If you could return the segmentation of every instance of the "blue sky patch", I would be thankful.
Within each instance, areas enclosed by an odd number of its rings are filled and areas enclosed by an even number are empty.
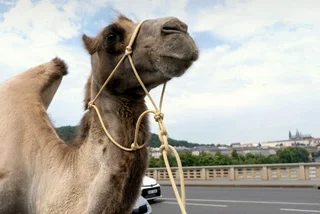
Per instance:
[[[197,32],[193,33],[194,37],[194,39],[201,50],[202,49],[203,49],[215,47],[221,45],[226,44],[226,41],[224,40],[220,37],[213,35],[211,32],[205,31],[201,32]]]

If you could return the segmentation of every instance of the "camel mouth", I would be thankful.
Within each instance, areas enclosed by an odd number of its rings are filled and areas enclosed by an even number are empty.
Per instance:
[[[160,55],[160,58],[172,60],[174,61],[175,59],[177,62],[180,61],[189,62],[193,62],[197,60],[198,56],[197,54],[189,55],[191,56],[186,56],[182,54],[169,54],[167,55]]]
[[[156,66],[165,76],[170,78],[182,76],[186,71],[199,57],[199,51],[197,46],[195,42],[192,37],[188,34],[182,33],[171,34],[163,37],[157,49],[158,53],[157,55]]]
[[[199,55],[199,51],[197,46],[195,42],[192,37],[188,34],[182,33],[177,33],[163,38],[161,46],[163,46],[159,48],[159,55],[165,57],[169,57],[174,58],[180,60],[191,61],[195,61],[198,59]]]
[[[170,78],[179,77],[183,75],[186,71],[193,63],[196,59],[194,56],[193,58],[174,55],[161,55],[158,60],[156,64],[157,67],[162,73],[165,77]]]

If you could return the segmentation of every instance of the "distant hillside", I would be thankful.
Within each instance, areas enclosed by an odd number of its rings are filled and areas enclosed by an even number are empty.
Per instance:
[[[71,140],[76,136],[76,126],[64,126],[56,128],[57,133],[60,137],[62,139],[66,142],[68,143]],[[187,141],[181,140],[176,140],[169,138],[168,140],[170,145],[177,147],[177,146],[190,147],[188,148],[198,146],[200,145],[196,143],[191,143]],[[158,138],[158,135],[152,133],[152,134],[149,141],[147,145],[151,147],[159,147],[161,143],[160,142]]]
[[[74,126],[63,126],[56,128],[57,133],[60,137],[62,139],[66,142],[68,143],[69,142],[76,136],[76,128],[78,127]]]

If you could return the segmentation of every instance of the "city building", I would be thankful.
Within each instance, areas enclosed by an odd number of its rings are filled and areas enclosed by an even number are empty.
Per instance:
[[[230,146],[234,148],[237,147],[241,147],[241,143],[237,142],[238,143],[231,143],[231,145]]]
[[[296,131],[296,135],[292,135],[290,130],[289,133],[289,140],[292,141],[302,141],[308,139],[312,139],[313,137],[309,134],[303,134],[297,130]]]

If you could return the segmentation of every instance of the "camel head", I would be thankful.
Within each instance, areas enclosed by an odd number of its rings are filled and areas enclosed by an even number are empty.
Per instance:
[[[198,58],[198,49],[194,41],[188,33],[188,26],[177,18],[171,17],[165,17],[167,18],[150,19],[143,22],[132,47],[132,55],[133,62],[139,74],[147,89],[150,90],[176,77],[182,76],[186,71]],[[93,81],[98,85],[102,85],[122,57],[134,31],[138,24],[127,18],[121,15],[116,21],[107,26],[99,33],[94,37],[90,37],[85,34],[82,37],[85,47],[91,56],[92,73]],[[119,96],[130,97],[144,97],[145,94],[134,74],[127,57],[120,66],[105,89],[108,93]]]

